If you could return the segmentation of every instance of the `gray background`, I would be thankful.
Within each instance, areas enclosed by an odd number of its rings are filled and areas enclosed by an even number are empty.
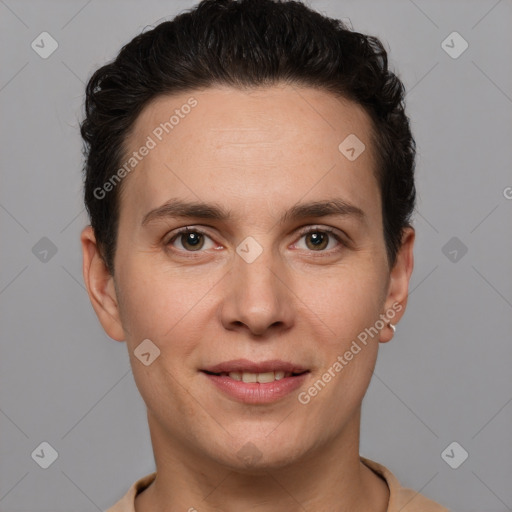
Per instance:
[[[310,5],[332,17],[349,18],[355,29],[382,37],[408,90],[408,111],[418,146],[417,184],[419,193],[414,273],[408,310],[392,342],[381,347],[375,375],[363,405],[361,454],[386,465],[405,484],[459,512],[512,510],[512,342],[512,221],[512,147],[512,1],[326,1],[312,0]],[[95,69],[115,56],[121,46],[146,27],[196,4],[191,1],[44,1],[0,0],[1,45],[0,97],[2,141],[0,207],[2,246],[0,293],[2,335],[0,365],[0,512],[97,511],[113,505],[135,480],[155,470],[144,406],[135,386],[125,345],[109,339],[100,327],[83,286],[79,232],[87,222],[81,198],[81,141],[78,130],[85,83]],[[42,59],[30,46],[42,31],[48,31],[60,46],[48,59]],[[452,469],[440,455],[452,441],[457,441],[470,455],[458,469]],[[450,57],[440,45],[451,32],[458,31],[470,46],[457,58]],[[30,455],[45,440],[58,452],[58,459],[47,469],[42,469]],[[57,252],[42,253],[47,244],[50,239]],[[457,447],[451,460],[461,457]],[[460,42],[448,43],[458,50]]]

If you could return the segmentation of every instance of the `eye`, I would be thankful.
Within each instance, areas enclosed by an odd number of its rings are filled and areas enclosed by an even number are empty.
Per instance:
[[[346,246],[342,238],[334,230],[327,228],[321,228],[313,227],[301,232],[299,240],[305,238],[305,247],[300,247],[298,243],[294,245],[299,249],[303,249],[315,252],[326,252],[335,251]],[[182,251],[189,252],[199,252],[203,249],[211,249],[217,247],[212,240],[206,233],[196,228],[185,227],[179,230],[167,241],[165,245],[170,245]],[[182,247],[176,247],[175,243],[179,243]],[[207,240],[211,244],[208,246]],[[337,242],[338,248],[334,242]]]
[[[208,249],[214,247],[213,241],[203,232],[199,230],[186,227],[178,231],[174,235],[165,245],[174,245],[175,241],[179,242],[184,250],[188,252],[197,252],[204,248]],[[211,247],[205,247],[205,239],[209,239],[211,243]]]
[[[320,228],[311,228],[301,233],[301,239],[305,237],[305,245],[306,250],[310,250],[316,252],[329,252],[332,248],[331,242],[338,242],[338,246],[345,246],[345,244],[340,236],[335,233],[332,229],[326,228],[318,229]],[[325,249],[329,247],[331,245],[330,249],[326,251]],[[337,250],[335,246],[333,250]],[[303,247],[297,247],[302,249]]]

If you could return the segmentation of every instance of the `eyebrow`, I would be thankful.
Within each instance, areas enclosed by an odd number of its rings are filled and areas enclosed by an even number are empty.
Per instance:
[[[205,219],[221,221],[230,220],[232,217],[231,212],[218,203],[190,202],[186,202],[180,199],[171,199],[162,205],[148,212],[144,217],[142,221],[142,226],[159,219],[170,218],[184,218]],[[366,220],[366,216],[363,210],[356,206],[340,198],[333,198],[333,199],[296,204],[290,209],[284,213],[279,221],[282,224],[292,220],[298,220],[310,217],[340,216],[345,217],[349,216],[354,217],[360,220]]]

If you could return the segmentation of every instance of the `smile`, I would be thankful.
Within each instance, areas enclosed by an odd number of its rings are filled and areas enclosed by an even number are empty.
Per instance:
[[[201,371],[212,385],[225,396],[247,404],[268,404],[279,400],[285,397],[302,386],[310,373],[309,370],[294,364],[276,360],[257,363],[246,360],[234,360],[213,366]]]
[[[240,372],[239,370],[234,372],[224,372],[217,374],[212,374],[225,377],[228,376],[232,379],[237,381],[241,381],[245,383],[267,383],[279,380],[293,376],[299,375],[299,373],[286,372],[282,371],[274,371],[259,373],[255,373],[247,371]]]

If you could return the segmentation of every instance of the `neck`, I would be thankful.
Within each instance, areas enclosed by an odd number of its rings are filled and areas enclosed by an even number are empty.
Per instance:
[[[340,512],[361,512],[371,510],[375,512],[386,512],[389,499],[389,490],[384,480],[363,464],[359,457],[359,438],[360,410],[339,437],[311,450],[291,463],[255,466],[252,470],[229,467],[194,451],[185,445],[170,441],[148,412],[148,417],[157,470],[157,479],[135,499],[135,512],[169,512],[179,510],[191,512],[236,512],[242,510],[254,510],[260,512],[302,512],[306,510],[326,510]]]

